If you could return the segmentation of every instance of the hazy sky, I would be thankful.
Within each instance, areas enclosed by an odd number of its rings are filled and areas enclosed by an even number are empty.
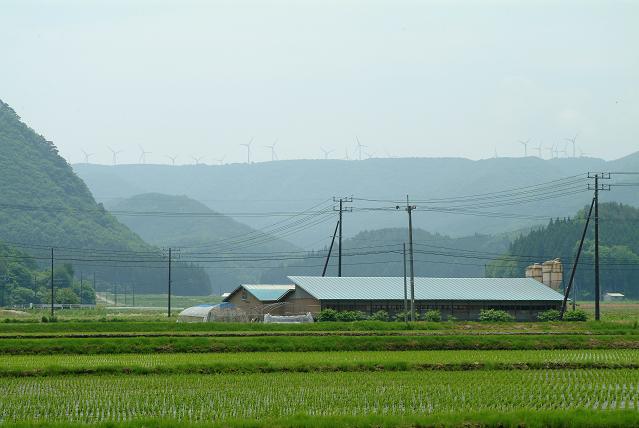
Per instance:
[[[538,143],[548,147],[578,133],[577,149],[609,160],[639,150],[639,1],[345,1],[86,1],[44,1],[2,0],[0,7],[0,98],[11,105],[29,125],[56,143],[70,163],[83,161],[82,149],[92,153],[91,162],[112,163],[107,145],[121,151],[120,163],[138,162],[141,144],[148,152],[147,162],[170,163],[166,155],[178,155],[177,163],[193,163],[191,156],[205,156],[202,162],[213,163],[225,156],[226,162],[246,161],[246,148],[239,145],[254,137],[253,160],[271,160],[268,146],[277,139],[276,151],[281,159],[323,157],[321,147],[334,151],[329,157],[355,157],[355,135],[373,156],[461,156],[478,158],[524,154],[520,139],[531,139],[529,154]]]

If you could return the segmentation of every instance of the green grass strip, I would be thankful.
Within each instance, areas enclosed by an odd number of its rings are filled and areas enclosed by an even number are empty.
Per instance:
[[[133,374],[185,374],[303,372],[407,371],[430,370],[456,371],[469,370],[520,370],[543,369],[639,369],[639,350],[600,350],[454,351],[413,351],[393,352],[359,351],[351,352],[283,352],[171,354],[69,355],[36,355],[0,356],[0,377],[24,376],[100,375]]]
[[[534,322],[515,323],[449,322],[417,322],[413,323],[368,321],[352,322],[329,322],[302,324],[227,323],[178,323],[173,319],[165,321],[67,321],[51,323],[29,322],[16,322],[0,323],[0,334],[19,333],[83,333],[128,332],[132,333],[145,332],[239,332],[246,331],[263,332],[356,331],[391,331],[414,330],[441,331],[462,333],[475,331],[492,332],[549,332],[553,331],[578,332],[603,332],[609,334],[621,334],[625,331],[635,335],[639,328],[639,324],[631,321],[554,322],[550,323]]]
[[[443,414],[407,417],[387,416],[373,416],[347,417],[343,416],[321,417],[304,415],[276,418],[262,418],[258,420],[236,419],[226,420],[222,422],[197,423],[171,419],[147,419],[124,422],[104,422],[95,424],[44,422],[32,422],[4,423],[3,426],[10,428],[80,428],[89,426],[99,428],[219,428],[223,427],[234,428],[296,428],[300,427],[313,428],[488,428],[596,428],[604,427],[615,428],[628,428],[639,427],[639,412],[630,410],[609,410],[603,411],[581,410],[562,411],[479,412],[467,414]]]
[[[540,335],[480,336],[453,335],[449,336],[429,336],[413,337],[391,336],[338,336],[316,337],[311,336],[295,337],[179,337],[105,338],[8,339],[0,340],[0,355],[41,354],[93,354],[205,352],[272,352],[345,351],[356,350],[367,351],[432,350],[457,350],[539,349],[639,349],[639,335],[627,335],[568,335],[554,336]]]

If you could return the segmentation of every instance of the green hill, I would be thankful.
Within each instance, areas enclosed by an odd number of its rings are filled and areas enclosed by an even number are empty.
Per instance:
[[[185,196],[175,196],[156,193],[149,193],[118,201],[109,206],[112,213],[124,224],[141,236],[145,241],[158,246],[186,247],[179,253],[183,260],[198,261],[207,268],[214,292],[233,290],[239,283],[249,283],[258,281],[262,272],[272,261],[253,260],[275,253],[298,251],[296,247],[285,241],[261,232],[214,211],[203,204]],[[250,250],[237,249],[244,240],[251,243]],[[139,215],[146,212],[150,215]]]
[[[56,264],[71,263],[76,271],[95,272],[102,282],[135,283],[138,292],[164,290],[166,281],[160,253],[121,223],[94,200],[88,188],[59,154],[54,144],[35,132],[21,121],[19,116],[6,104],[0,101],[0,196],[0,239],[11,245],[16,245],[43,263],[50,253],[49,247],[55,247]],[[189,267],[189,269],[176,269],[175,287],[177,293],[198,293],[207,294],[210,290],[208,279],[201,270]]]
[[[487,253],[499,254],[507,249],[511,239],[509,235],[494,236],[477,234],[465,237],[457,238],[432,233],[416,228],[413,233],[414,245],[414,267],[416,276],[447,277],[484,277],[485,261],[475,255]],[[391,228],[362,232],[343,242],[343,276],[403,276],[403,253],[402,244],[408,241],[407,229],[399,228]],[[284,264],[277,268],[266,271],[262,277],[263,282],[278,282],[286,281],[286,275],[321,275],[327,251],[323,250],[307,254],[305,259]],[[337,245],[334,246],[326,275],[337,276]]]
[[[639,299],[639,209],[625,205],[614,203],[600,204],[600,247],[601,285],[602,293],[615,291],[624,293],[628,298]],[[584,226],[587,210],[583,209],[573,218],[553,220],[547,225],[515,239],[504,256],[492,262],[488,267],[487,272],[490,276],[503,277],[522,276],[527,265],[559,257],[565,262],[564,282],[568,280]],[[594,225],[591,221],[575,279],[580,298],[591,298],[594,288]]]

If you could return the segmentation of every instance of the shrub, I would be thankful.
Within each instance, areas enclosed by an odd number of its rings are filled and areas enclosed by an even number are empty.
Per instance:
[[[539,313],[536,318],[540,321],[558,321],[560,318],[560,311],[555,309],[551,309]]]
[[[379,310],[371,315],[370,320],[381,321],[389,321],[389,313],[383,310]]]
[[[367,319],[367,315],[360,311],[342,311],[336,313],[336,321],[351,322],[365,320]]]
[[[507,312],[502,310],[490,309],[485,310],[480,310],[479,321],[496,322],[502,322],[513,321],[514,317]]]
[[[354,311],[356,315],[357,319],[357,321],[364,321],[369,319],[369,316],[365,313],[361,311]]]
[[[317,317],[317,321],[337,321],[337,316],[338,312],[336,310],[332,309],[325,309],[321,311],[320,312]]]
[[[588,317],[587,313],[582,310],[577,309],[579,310],[569,311],[564,313],[563,321],[587,321]]]
[[[433,322],[437,322],[441,321],[441,312],[438,310],[430,310],[426,311],[423,317],[423,320],[426,321]]]
[[[41,319],[41,322],[46,323],[49,321],[47,317],[43,315]]]
[[[407,315],[407,318],[409,322],[410,320],[410,311],[406,312],[402,311],[395,314],[394,319],[395,321],[400,322],[404,322],[405,320],[404,316]],[[420,317],[419,313],[415,312],[415,313],[414,319],[419,321]]]

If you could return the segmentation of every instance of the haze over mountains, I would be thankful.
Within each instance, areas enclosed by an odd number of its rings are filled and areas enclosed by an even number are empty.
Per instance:
[[[94,200],[88,188],[67,163],[58,153],[56,146],[23,123],[12,108],[0,100],[0,193],[2,197],[0,215],[0,240],[35,257],[39,264],[48,263],[51,248],[55,248],[55,264],[72,263],[76,272],[97,273],[98,281],[122,284],[136,283],[138,291],[155,291],[165,288],[165,273],[156,268],[164,264],[159,248],[151,246],[125,226]],[[210,290],[208,278],[201,269],[182,269],[178,267],[174,275],[182,293],[208,294]],[[144,258],[145,263],[135,263],[139,258]],[[120,263],[120,267],[114,268],[114,263]]]
[[[459,251],[474,251],[496,255],[504,253],[512,239],[534,225],[547,224],[550,218],[571,216],[591,200],[586,171],[639,171],[639,152],[615,161],[587,158],[540,159],[535,157],[490,159],[477,162],[460,158],[391,158],[356,161],[324,160],[279,161],[250,164],[171,166],[163,165],[126,165],[112,166],[77,164],[72,168],[59,156],[54,145],[25,125],[9,106],[0,103],[0,142],[4,155],[0,164],[1,190],[4,198],[0,221],[0,238],[10,245],[16,245],[44,263],[55,246],[56,263],[71,262],[76,271],[96,272],[103,284],[135,284],[138,292],[165,290],[166,260],[159,247],[184,247],[184,258],[174,264],[175,294],[206,294],[212,291],[226,291],[245,282],[282,282],[289,273],[320,273],[337,217],[333,196],[354,196],[344,214],[345,256],[345,271],[362,275],[397,275],[401,273],[399,245],[406,239],[405,193],[417,207],[414,218],[416,244],[423,246],[416,261],[418,274],[446,276],[482,276],[484,263],[465,263]],[[639,206],[639,193],[632,187],[612,187],[611,192],[602,192],[601,198]],[[327,271],[334,274],[336,259],[335,252]],[[451,254],[437,254],[436,246],[446,247]],[[616,176],[612,183],[627,180]]]
[[[201,203],[184,196],[173,196],[154,193],[139,195],[112,203],[109,208],[120,221],[141,236],[145,241],[160,247],[180,247],[184,248],[179,254],[185,259],[199,261],[209,275],[214,292],[230,291],[242,283],[255,283],[260,281],[263,271],[273,264],[273,260],[260,260],[272,254],[281,254],[287,252],[298,252],[300,249],[286,241],[256,230],[231,218],[215,212]],[[151,215],[141,215],[136,213],[148,213]],[[163,213],[158,216],[152,213]],[[246,244],[250,244],[250,248],[246,248]]]
[[[569,216],[590,202],[591,194],[587,189],[586,172],[591,171],[614,171],[639,170],[639,152],[614,161],[591,158],[563,158],[543,160],[536,157],[516,158],[498,158],[476,161],[460,158],[384,158],[359,161],[325,160],[300,160],[214,166],[210,165],[124,165],[110,166],[87,164],[74,164],[74,170],[87,184],[97,199],[107,204],[142,193],[182,194],[199,201],[216,211],[224,213],[254,228],[260,228],[273,222],[272,213],[300,212],[315,206],[315,210],[330,209],[333,196],[353,196],[373,201],[356,200],[348,206],[356,207],[355,212],[344,214],[344,234],[349,237],[366,230],[406,226],[406,213],[392,208],[408,194],[418,207],[414,217],[415,226],[428,231],[459,237],[476,233],[501,233],[546,223],[549,218]],[[293,244],[308,249],[328,244],[334,221],[327,221],[290,234],[285,238]],[[461,211],[459,202],[450,198],[501,191],[546,183],[543,187],[531,189],[531,198],[525,199],[525,191],[514,195],[508,200],[500,200],[499,211],[513,216],[476,214],[496,211],[485,195],[480,201],[466,198]],[[616,201],[639,206],[639,194],[632,188],[619,187],[601,194],[601,201]]]

